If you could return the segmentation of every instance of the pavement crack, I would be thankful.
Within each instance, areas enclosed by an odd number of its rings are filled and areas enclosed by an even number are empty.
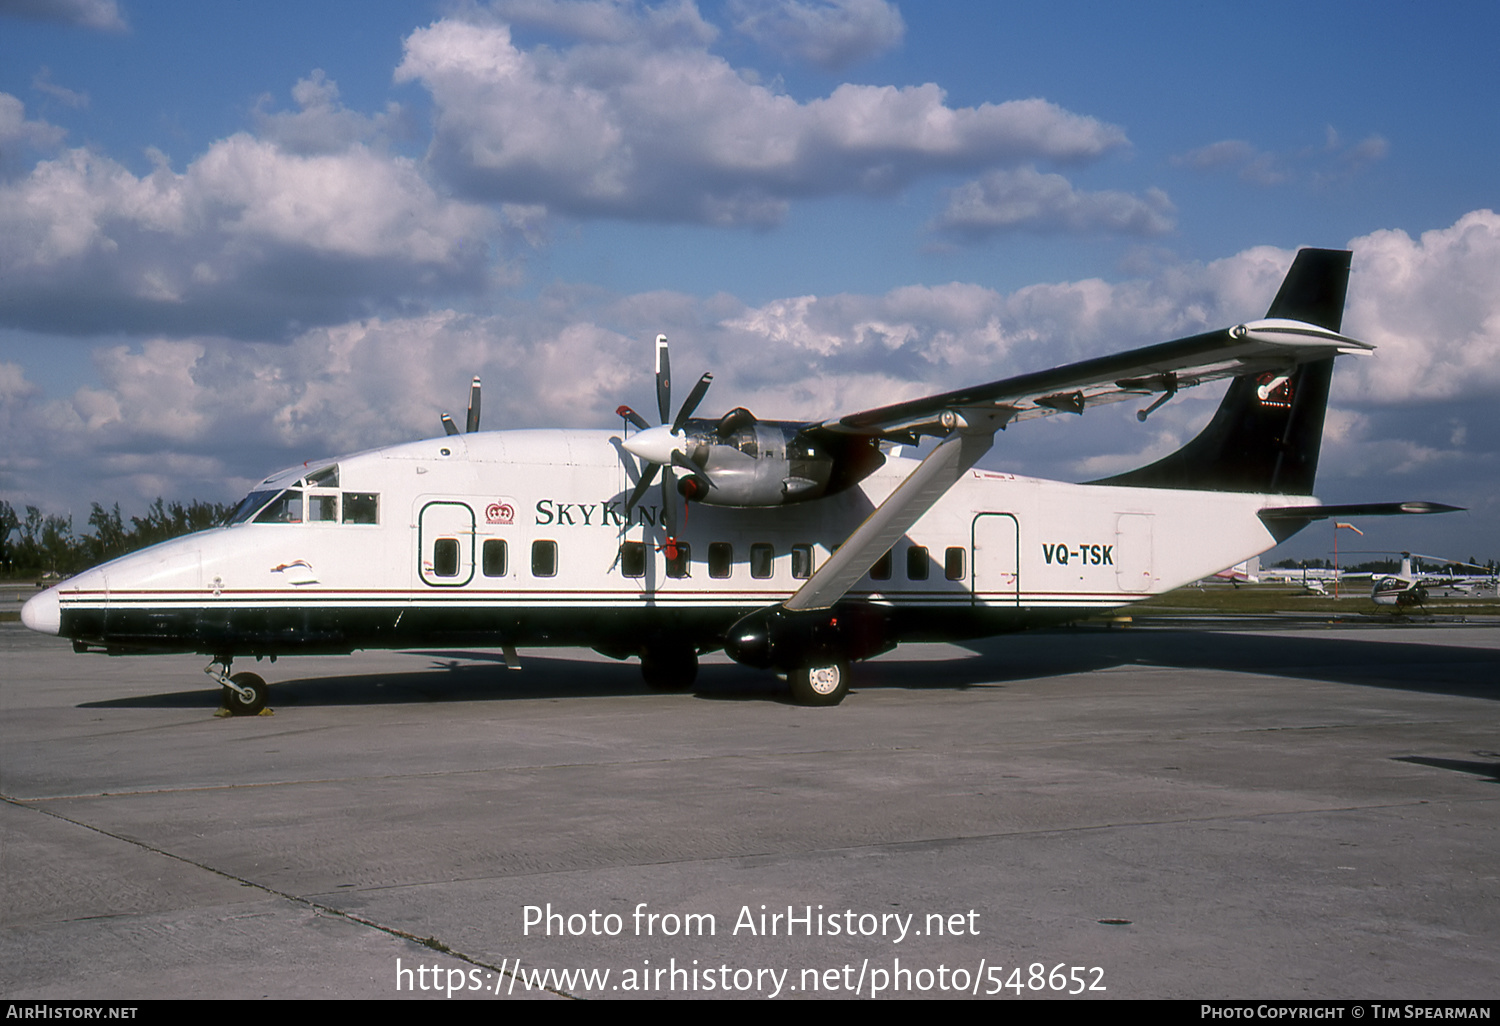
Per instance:
[[[280,890],[150,844],[61,814],[55,811],[0,794],[0,801],[41,814],[71,825],[217,876],[290,903],[416,944],[432,951],[494,973],[497,980],[516,978],[520,970],[519,959],[513,969],[503,964],[498,966],[459,950],[434,937],[423,937],[400,928],[379,922],[338,907]],[[551,986],[521,980],[528,990],[539,990],[572,1000],[580,1000],[579,996]]]

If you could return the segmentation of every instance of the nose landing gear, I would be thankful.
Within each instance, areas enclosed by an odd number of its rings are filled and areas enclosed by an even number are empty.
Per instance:
[[[269,698],[268,686],[264,679],[252,672],[243,672],[229,676],[232,657],[220,657],[213,660],[204,670],[206,674],[221,684],[223,709],[231,716],[250,716],[268,712],[267,705]]]

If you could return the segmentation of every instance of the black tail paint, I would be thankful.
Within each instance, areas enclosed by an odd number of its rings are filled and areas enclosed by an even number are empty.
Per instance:
[[[1276,385],[1273,374],[1247,375],[1234,379],[1210,423],[1180,450],[1148,466],[1092,483],[1123,486],[1308,495],[1313,490],[1333,362],[1333,358],[1302,364],[1284,384]],[[1266,316],[1304,321],[1337,332],[1341,327],[1351,256],[1348,251],[1307,249],[1300,250]]]

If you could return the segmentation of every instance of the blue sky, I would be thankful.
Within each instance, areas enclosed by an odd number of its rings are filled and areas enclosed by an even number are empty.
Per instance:
[[[668,332],[680,373],[716,372],[708,408],[746,404],[762,416],[821,417],[1259,317],[1297,246],[1355,248],[1347,329],[1381,350],[1339,368],[1318,489],[1327,502],[1426,497],[1472,508],[1451,517],[1372,524],[1370,545],[1499,557],[1500,220],[1494,213],[1500,174],[1500,9],[1493,4],[888,3],[883,0],[744,0],[663,4],[502,0],[492,3],[155,3],[142,0],[0,0],[0,496],[85,520],[91,500],[140,511],[156,495],[229,501],[270,470],[302,459],[430,435],[475,372],[486,377],[486,426],[608,426],[618,402],[650,407],[650,338]],[[1034,425],[1005,436],[988,462],[1038,476],[1084,479],[1155,458],[1190,436],[1213,409],[1208,396],[1179,398],[1139,427],[1126,411]],[[1277,554],[1322,555],[1328,539],[1307,531]]]

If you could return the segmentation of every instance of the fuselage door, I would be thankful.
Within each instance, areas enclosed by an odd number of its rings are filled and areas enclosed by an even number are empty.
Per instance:
[[[1122,513],[1117,518],[1116,541],[1113,558],[1116,569],[1118,587],[1128,593],[1142,593],[1148,591],[1152,585],[1154,572],[1152,515],[1148,514]]]
[[[472,508],[462,502],[436,500],[425,502],[421,507],[418,519],[418,572],[423,583],[436,587],[459,587],[469,583],[474,573],[475,517]]]
[[[972,527],[973,600],[976,605],[1013,606],[1019,605],[1019,526],[1015,515],[1007,513],[982,513],[975,516]]]

